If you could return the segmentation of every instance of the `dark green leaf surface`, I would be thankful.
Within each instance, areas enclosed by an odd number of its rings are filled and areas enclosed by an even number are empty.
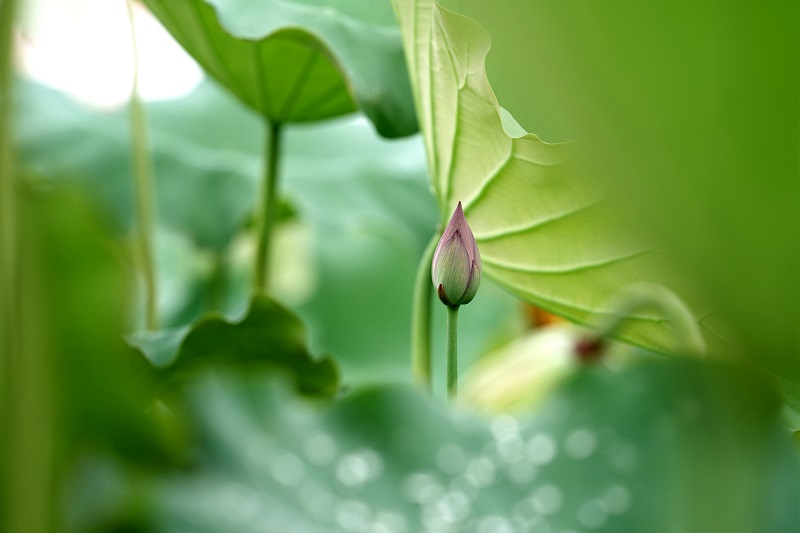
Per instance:
[[[170,479],[160,495],[157,514],[160,530],[235,533],[256,530],[266,532],[512,532],[549,531],[653,532],[726,530],[730,532],[789,531],[799,523],[793,499],[798,493],[797,475],[798,465],[786,436],[776,428],[778,398],[762,384],[728,369],[681,362],[657,361],[613,373],[598,367],[585,369],[555,395],[539,414],[522,421],[505,415],[488,421],[463,413],[451,414],[404,386],[358,390],[330,409],[316,411],[262,381],[217,376],[191,389],[190,404],[202,443],[199,466],[192,474]]]
[[[395,137],[413,134],[417,128],[399,33],[390,15],[389,2],[371,0],[349,1],[340,8],[336,2],[313,2],[268,0],[260,2],[232,0],[146,0],[147,5],[188,52],[219,82],[249,106],[273,122],[307,122],[333,117],[362,109],[383,136]]]
[[[171,384],[187,382],[203,368],[232,368],[244,373],[267,369],[272,372],[285,374],[301,393],[308,396],[331,397],[338,392],[339,378],[337,366],[331,358],[315,359],[306,349],[306,331],[299,318],[267,296],[258,295],[253,297],[246,315],[238,319],[229,320],[218,314],[211,314],[200,319],[190,327],[164,331],[138,333],[128,338],[153,364],[163,368],[161,375],[163,381]]]

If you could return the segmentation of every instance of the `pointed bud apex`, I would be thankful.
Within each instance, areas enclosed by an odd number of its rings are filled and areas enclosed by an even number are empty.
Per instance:
[[[445,304],[451,306],[466,304],[472,300],[477,292],[480,283],[481,273],[481,262],[477,244],[464,216],[460,201],[448,224],[435,251],[432,264],[432,278],[434,286],[441,301]]]

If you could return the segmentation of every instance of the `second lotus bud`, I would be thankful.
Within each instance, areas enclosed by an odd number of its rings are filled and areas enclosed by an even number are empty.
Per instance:
[[[456,306],[469,303],[474,297],[480,284],[481,274],[481,262],[477,244],[463,213],[460,201],[445,230],[435,251],[432,263],[432,280],[440,300],[448,306]]]

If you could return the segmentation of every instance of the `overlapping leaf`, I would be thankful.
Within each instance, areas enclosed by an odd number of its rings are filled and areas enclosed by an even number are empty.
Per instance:
[[[791,498],[797,493],[796,460],[786,437],[775,431],[778,399],[760,383],[731,371],[695,363],[659,360],[617,373],[596,367],[579,373],[535,417],[522,421],[504,415],[491,421],[444,411],[417,391],[397,386],[359,390],[323,411],[311,409],[262,380],[216,376],[190,389],[190,409],[200,441],[197,466],[189,473],[169,477],[155,504],[159,531],[299,533],[358,532],[412,532],[463,533],[539,531],[668,532],[678,526],[689,532],[719,528],[736,533],[790,528],[797,524]],[[789,475],[771,477],[772,468]]]
[[[309,396],[330,397],[338,392],[339,382],[338,368],[331,358],[315,359],[306,348],[306,334],[304,326],[298,317],[266,296],[255,295],[246,315],[239,320],[229,320],[218,314],[207,315],[191,326],[167,331],[137,333],[129,338],[154,365],[165,367],[161,373],[165,382],[183,382],[203,368],[214,367],[226,367],[248,372],[267,369],[287,375],[301,393]]]
[[[374,0],[348,1],[343,10],[333,2],[310,3],[293,0],[267,0],[259,2],[232,0],[145,0],[148,6],[186,50],[217,80],[244,102],[274,122],[308,122],[336,116],[362,109],[382,135],[390,137],[409,135],[417,130],[399,33],[390,17],[377,12]],[[387,11],[388,3],[380,2],[380,11]]]
[[[574,144],[548,144],[522,129],[498,103],[487,79],[484,64],[490,45],[489,35],[473,20],[444,10],[432,0],[394,0],[404,38],[421,128],[424,134],[432,180],[444,221],[460,200],[479,245],[486,274],[525,299],[548,310],[578,322],[589,322],[612,312],[612,294],[628,284],[644,281],[655,282],[674,289],[680,284],[666,265],[667,259],[653,246],[617,224],[616,211],[621,207],[608,199],[602,184],[577,164]],[[674,328],[657,310],[645,309],[627,319],[621,338],[654,350],[667,351],[674,348]],[[712,318],[690,292],[679,295],[689,304],[705,335],[710,351],[720,351],[725,342],[706,325]]]
[[[416,261],[437,218],[436,206],[427,189],[422,141],[417,137],[388,141],[379,137],[362,117],[324,123],[287,128],[283,169],[286,179],[286,193],[311,231],[312,272],[303,299],[290,301],[314,331],[312,351],[336,355],[347,385],[366,382],[411,380],[407,364],[409,308],[402,305],[386,306],[381,314],[373,312],[377,291],[385,301],[405,302],[412,287]],[[186,325],[200,317],[210,306],[208,253],[225,254],[232,248],[253,207],[255,183],[260,169],[263,133],[259,119],[213,83],[207,82],[182,99],[148,103],[158,203],[156,253],[159,263],[160,323],[167,328]],[[128,140],[125,113],[104,114],[78,106],[57,92],[28,82],[20,87],[16,141],[21,163],[51,179],[67,178],[87,191],[125,235],[134,224]],[[481,306],[464,317],[462,357],[465,367],[492,344],[516,333],[518,326],[516,300],[495,286],[485,285],[477,296]],[[227,314],[240,308],[249,294],[248,260],[229,256],[222,309]],[[294,257],[283,252],[277,272],[302,270]],[[182,337],[171,330],[161,340],[173,353]],[[444,333],[444,324],[433,333]],[[293,240],[292,250],[302,247]]]

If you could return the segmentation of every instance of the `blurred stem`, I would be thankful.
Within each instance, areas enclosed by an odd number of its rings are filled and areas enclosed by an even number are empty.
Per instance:
[[[446,346],[447,356],[447,390],[449,399],[453,400],[457,397],[458,381],[458,366],[457,343],[457,329],[458,311],[460,306],[447,306],[447,342]]]
[[[213,262],[209,290],[209,307],[213,310],[222,310],[226,292],[227,270],[227,249],[213,250]]]
[[[431,315],[433,288],[431,280],[431,265],[434,253],[440,237],[437,232],[433,237],[423,252],[416,275],[412,314],[411,340],[412,350],[412,371],[416,380],[429,391],[432,389],[431,370]]]
[[[9,530],[15,523],[15,492],[19,488],[11,474],[12,460],[12,445],[6,437],[13,434],[15,422],[13,411],[15,404],[11,389],[15,381],[12,377],[16,361],[19,357],[21,346],[18,303],[18,269],[16,184],[12,158],[11,134],[12,64],[13,28],[17,4],[16,0],[1,0],[0,5],[0,435],[5,436],[0,443],[0,531]]]
[[[38,533],[53,531],[56,504],[54,500],[53,424],[50,393],[52,386],[49,379],[48,354],[44,351],[47,341],[42,332],[47,328],[45,315],[40,306],[46,296],[37,282],[37,272],[21,268],[20,230],[25,229],[21,223],[20,199],[14,166],[11,127],[12,113],[12,83],[13,25],[17,11],[17,0],[1,0],[0,5],[0,301],[0,420],[0,531]],[[25,282],[25,291],[19,287]]]
[[[26,243],[19,260],[25,267],[18,278],[23,288],[17,292],[22,296],[17,305],[20,315],[16,320],[21,342],[16,345],[11,367],[9,389],[11,401],[8,410],[8,424],[3,434],[6,450],[4,478],[7,482],[4,492],[6,508],[0,511],[6,523],[0,525],[0,531],[16,531],[30,533],[48,533],[56,530],[56,525],[61,521],[56,490],[58,479],[56,444],[60,434],[53,396],[54,382],[52,331],[54,318],[48,312],[52,297],[43,286],[42,249],[49,244],[39,231],[26,231],[37,222],[27,215],[20,227],[25,238],[19,240]]]
[[[706,351],[706,343],[698,324],[689,308],[675,293],[663,286],[654,283],[640,282],[623,287],[615,296],[616,302],[612,307],[614,313],[595,327],[595,335],[600,339],[615,335],[626,320],[641,310],[655,308],[663,314],[667,321],[675,326],[676,345],[675,349],[680,353],[703,355]]]
[[[19,273],[17,263],[17,224],[16,185],[13,164],[11,133],[12,95],[12,53],[13,23],[16,11],[16,0],[1,0],[0,5],[0,285],[0,296],[2,300],[0,312],[0,337],[2,337],[3,351],[8,357],[12,353],[18,329],[14,325],[16,318],[19,314],[16,310],[17,277]],[[5,384],[2,380],[6,368],[0,363],[0,386]]]
[[[269,127],[269,133],[267,141],[264,179],[262,185],[262,203],[259,215],[258,242],[255,260],[254,275],[254,292],[268,292],[270,281],[269,270],[272,225],[275,217],[277,183],[281,143],[282,127],[280,123],[270,122]]]
[[[127,5],[129,17],[133,50],[134,65],[132,91],[130,102],[130,111],[133,165],[138,226],[137,231],[137,244],[145,286],[145,327],[150,330],[157,329],[157,291],[152,238],[154,225],[154,204],[152,166],[148,146],[146,119],[144,107],[138,93],[139,76],[138,59],[138,51],[135,27],[133,0],[128,0]]]

